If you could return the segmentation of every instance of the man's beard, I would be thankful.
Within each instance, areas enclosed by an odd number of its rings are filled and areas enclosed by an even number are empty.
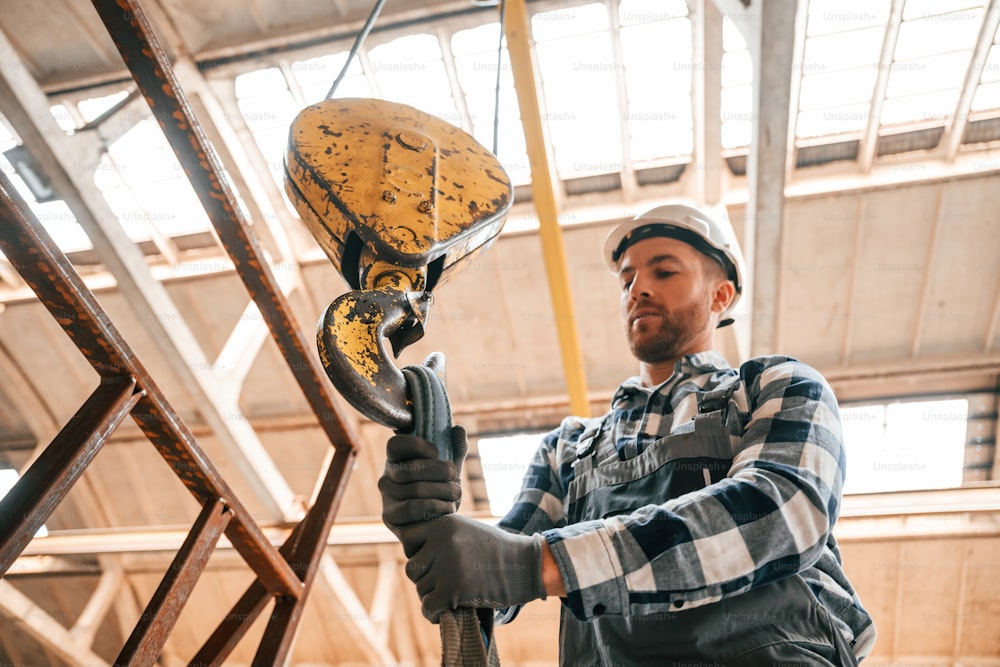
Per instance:
[[[684,308],[672,310],[657,320],[646,320],[642,326],[647,329],[655,323],[655,332],[645,331],[640,335],[628,329],[626,333],[631,350],[636,359],[645,363],[656,363],[676,359],[688,352],[687,348],[703,329],[708,318],[709,308],[706,304],[696,302]]]

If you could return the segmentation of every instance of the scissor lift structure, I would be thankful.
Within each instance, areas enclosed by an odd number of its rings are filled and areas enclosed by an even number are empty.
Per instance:
[[[199,516],[124,645],[115,664],[144,666],[155,662],[220,537],[224,534],[257,577],[192,659],[191,664],[221,664],[270,603],[274,602],[253,665],[278,665],[286,661],[357,451],[356,439],[316,354],[313,338],[300,328],[250,225],[224,175],[222,167],[199,124],[137,0],[94,0],[94,5],[205,208],[217,234],[333,448],[312,505],[279,549],[273,546],[213,464],[71,264],[13,188],[11,182],[0,173],[0,249],[97,373],[97,387],[0,503],[0,577],[9,568],[86,469],[117,426],[130,416],[202,507]]]

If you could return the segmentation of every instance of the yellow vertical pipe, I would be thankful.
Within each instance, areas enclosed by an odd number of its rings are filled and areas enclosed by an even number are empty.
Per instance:
[[[506,6],[506,36],[523,130],[529,159],[533,199],[539,222],[540,236],[571,410],[574,415],[590,416],[585,377],[568,274],[555,194],[556,179],[549,157],[548,145],[543,126],[530,37],[530,27],[524,0],[508,0]]]

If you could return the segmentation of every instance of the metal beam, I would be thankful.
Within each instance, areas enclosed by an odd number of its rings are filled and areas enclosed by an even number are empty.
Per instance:
[[[538,218],[539,230],[567,389],[573,414],[585,417],[590,415],[590,407],[586,399],[586,381],[578,336],[577,323],[569,281],[561,229],[559,225],[556,186],[558,180],[550,158],[551,152],[542,117],[539,86],[531,43],[530,25],[525,0],[510,0],[506,6],[506,36],[530,166],[533,201]]]
[[[94,0],[94,5],[158,122],[233,263],[242,282],[261,310],[274,340],[318,421],[334,447],[352,449],[355,441],[350,415],[336,399],[334,390],[316,353],[314,336],[304,334],[274,276],[274,270],[239,202],[236,192],[232,189],[216,150],[211,144],[154,32],[139,0]]]
[[[869,109],[865,134],[859,148],[858,162],[862,173],[867,174],[871,171],[877,146],[881,115],[884,103],[895,50],[902,19],[903,7],[905,0],[891,0],[891,8],[883,41],[875,84]]]
[[[206,420],[269,512],[276,516],[284,516],[294,509],[294,494],[280,475],[260,441],[244,420],[227,419],[233,412],[232,406],[222,405],[217,398],[222,392],[201,347],[163,286],[153,276],[140,250],[127,236],[91,177],[101,150],[98,138],[88,134],[68,136],[57,126],[49,111],[48,100],[25,68],[16,66],[21,60],[9,41],[0,31],[0,61],[9,64],[0,70],[0,109],[42,166],[56,189],[90,238],[96,252],[118,283],[119,289],[146,329],[158,351],[188,388]]]
[[[804,59],[809,17],[809,10],[810,0],[799,0],[798,8],[794,24],[794,42],[789,94],[790,104],[789,103],[788,144],[789,158],[786,162],[786,182],[791,180],[796,170],[797,156],[797,120],[800,103],[800,92],[804,69]]]
[[[750,351],[753,356],[775,352],[779,344],[778,308],[780,303],[782,252],[782,223],[785,197],[784,189],[789,157],[788,143],[790,120],[791,82],[795,50],[795,31],[798,0],[773,0],[766,3],[733,3],[720,0],[719,4],[745,35],[753,64],[753,93],[751,146],[747,161],[748,200],[743,247],[749,269],[745,290],[752,322]]]
[[[0,617],[6,617],[8,621],[31,636],[50,652],[71,667],[107,667],[108,663],[75,638],[72,633],[8,581],[0,578]]]
[[[295,572],[264,540],[258,526],[218,473],[174,410],[68,260],[61,252],[4,175],[0,173],[0,247],[29,284],[39,300],[102,379],[109,382],[123,377],[136,380],[136,409],[131,411],[132,418],[141,425],[146,436],[192,494],[200,501],[220,497],[226,500],[237,520],[230,524],[229,534],[245,560],[274,595],[298,596],[301,592]]]
[[[886,493],[853,494],[845,496],[841,511],[841,522],[859,522],[873,518],[888,518],[933,516],[952,517],[963,515],[995,515],[1000,519],[1000,486],[970,486],[948,489]],[[22,557],[82,555],[98,553],[118,554],[162,552],[169,555],[179,549],[187,534],[183,529],[115,530],[61,531],[33,541],[25,550]],[[327,544],[331,547],[397,545],[397,540],[380,521],[337,524],[331,529]],[[273,544],[278,544],[290,534],[289,526],[266,526],[261,528]],[[469,515],[487,525],[496,525],[498,517]],[[218,542],[217,551],[231,549],[231,544],[224,535]],[[32,562],[31,566],[16,570],[25,573],[38,572],[38,563]],[[1000,524],[994,524],[988,530],[1000,534]]]
[[[992,46],[1000,23],[1000,0],[990,0],[982,21],[976,44],[971,57],[957,104],[945,131],[944,146],[945,159],[949,162],[953,161],[959,150],[969,119],[970,109],[980,82],[983,69]]]
[[[628,93],[624,75],[625,69],[621,33],[619,0],[608,0],[607,7],[611,44],[611,50],[615,75],[615,98],[620,111],[618,127],[621,147],[621,191],[624,202],[633,202],[637,197],[637,186],[631,148],[631,135],[629,125],[630,112],[628,102]]]
[[[142,395],[142,390],[136,388],[136,380],[130,377],[103,380],[45,450],[36,458],[6,495],[0,499],[0,577],[6,571],[68,493],[118,424],[127,417]]]
[[[132,606],[131,584],[124,579],[118,557],[98,552],[95,557],[102,572],[100,582],[70,632],[78,644],[91,646],[100,622],[112,608],[119,620],[119,627],[128,627],[138,615],[138,609],[134,613],[122,608]],[[8,398],[16,411],[24,416],[30,429],[39,444],[21,468],[22,474],[42,452],[59,430],[59,425],[31,381],[10,357],[6,349],[0,343],[0,368],[8,367]],[[95,492],[89,478],[84,474],[74,487],[72,498],[80,514],[87,517],[99,525],[114,525],[106,506]],[[79,572],[80,566],[65,558],[46,556],[28,557],[20,556],[15,564],[17,574],[29,574],[59,572]],[[93,564],[88,562],[85,569],[89,573],[93,572]],[[126,594],[116,595],[123,585],[127,590]]]
[[[722,174],[725,167],[722,155],[721,126],[721,103],[723,43],[723,25],[722,16],[713,0],[698,0],[693,17],[693,35],[695,71],[693,81],[694,154],[693,159],[696,199],[710,206],[718,204],[722,197]]]
[[[151,665],[160,653],[193,589],[205,567],[216,544],[232,517],[224,500],[216,498],[205,503],[194,525],[175,556],[167,573],[157,588],[115,662],[116,665]]]

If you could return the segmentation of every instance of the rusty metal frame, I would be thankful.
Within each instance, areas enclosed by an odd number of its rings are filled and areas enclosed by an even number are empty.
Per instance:
[[[143,11],[136,0],[93,0],[93,3],[178,158],[254,302],[334,450],[315,501],[280,549],[274,548],[213,465],[67,259],[34,216],[6,177],[0,174],[0,249],[99,375],[100,385],[0,503],[0,575],[4,574],[127,414],[136,421],[167,463],[203,507],[199,517],[122,650],[116,664],[147,664],[159,653],[219,537],[224,533],[257,577],[192,660],[200,664],[221,664],[272,599],[275,605],[257,651],[253,665],[283,664],[287,659],[356,455],[358,441],[316,354],[312,336],[303,334],[225,177],[222,166],[185,97]]]

